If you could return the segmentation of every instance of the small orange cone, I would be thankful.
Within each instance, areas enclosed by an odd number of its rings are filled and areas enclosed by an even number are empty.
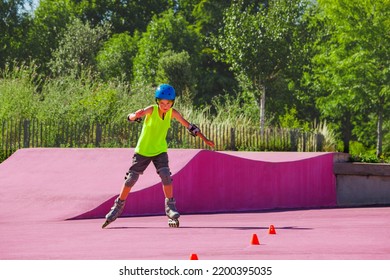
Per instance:
[[[260,245],[260,243],[256,234],[253,234],[251,240],[251,245]]]
[[[276,234],[276,231],[274,225],[270,225],[269,228],[269,229],[268,233],[271,234]]]
[[[190,260],[198,260],[198,258],[197,254],[191,254],[190,256]]]

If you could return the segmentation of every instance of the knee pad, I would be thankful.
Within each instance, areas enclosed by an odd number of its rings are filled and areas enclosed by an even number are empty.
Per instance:
[[[172,182],[171,173],[169,168],[168,167],[164,167],[160,169],[157,172],[159,175],[164,186],[165,185],[170,185]]]
[[[139,177],[139,173],[135,172],[131,170],[130,171],[126,173],[125,181],[124,184],[126,187],[130,187],[130,188],[134,186],[137,181]]]

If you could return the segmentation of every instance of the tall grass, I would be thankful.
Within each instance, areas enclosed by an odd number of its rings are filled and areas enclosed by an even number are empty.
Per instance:
[[[319,134],[323,136],[323,144],[322,142],[323,151],[332,152],[338,151],[337,150],[337,142],[338,140],[334,131],[328,126],[326,121],[321,122],[317,123],[316,120],[313,124],[313,128],[312,131]]]

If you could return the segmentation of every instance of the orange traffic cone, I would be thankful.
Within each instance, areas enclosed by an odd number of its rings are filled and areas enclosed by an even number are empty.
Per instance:
[[[268,233],[271,234],[276,234],[276,231],[274,225],[270,225],[269,228]]]
[[[198,260],[198,258],[197,254],[191,254],[190,256],[190,260]]]
[[[251,245],[260,245],[260,243],[256,234],[253,234],[251,240]]]

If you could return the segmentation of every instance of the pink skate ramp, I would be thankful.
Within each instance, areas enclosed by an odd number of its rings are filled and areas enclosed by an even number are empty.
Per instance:
[[[180,213],[236,212],[275,209],[326,207],[336,206],[336,196],[335,177],[333,173],[333,153],[245,152],[216,152],[205,150],[179,150],[171,149],[169,153],[170,165],[173,178],[174,192]],[[20,220],[41,221],[92,218],[103,218],[112,205],[121,188],[125,174],[131,164],[133,149],[79,149],[42,148],[38,149],[21,149],[0,165],[0,220],[5,221],[15,221]],[[140,178],[130,194],[122,216],[160,215],[164,213],[164,198],[159,177],[152,163]]]

